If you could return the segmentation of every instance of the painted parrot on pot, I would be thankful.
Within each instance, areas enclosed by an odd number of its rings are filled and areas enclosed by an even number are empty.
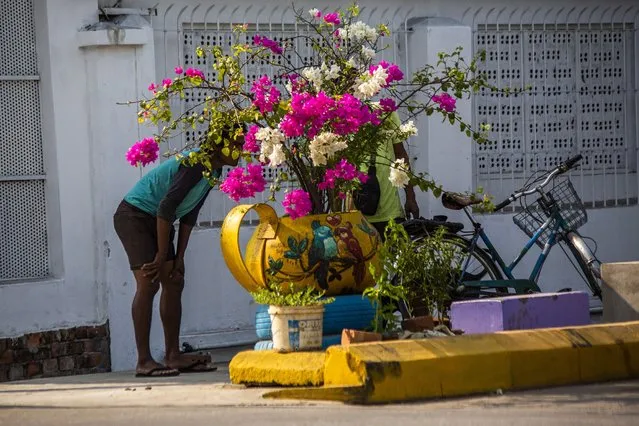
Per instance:
[[[321,225],[319,221],[314,220],[311,225],[313,232],[313,239],[310,247],[308,256],[310,269],[318,265],[314,272],[314,275],[320,287],[324,290],[328,288],[328,279],[329,265],[330,261],[336,257],[338,253],[338,249],[337,244],[332,232],[331,228],[325,225]]]
[[[353,261],[353,274],[356,284],[360,284],[364,279],[366,271],[363,252],[359,242],[354,236],[352,230],[352,225],[349,221],[342,226],[335,228],[334,232],[341,257],[349,259]]]

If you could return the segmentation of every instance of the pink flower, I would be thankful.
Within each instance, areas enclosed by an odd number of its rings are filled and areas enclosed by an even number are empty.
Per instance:
[[[251,91],[255,96],[253,101],[253,105],[257,106],[262,114],[273,111],[273,106],[279,102],[281,95],[279,91],[272,83],[268,76],[264,75],[257,81],[253,83]]]
[[[154,91],[159,87],[154,84],[156,83],[152,83],[148,86],[148,90],[153,92]]]
[[[194,68],[188,68],[185,73],[186,76],[189,77],[193,78],[198,77],[203,80],[205,79],[205,75],[204,74],[201,70]]]
[[[312,208],[312,202],[308,193],[301,189],[297,189],[290,192],[286,193],[282,202],[286,212],[293,220],[305,216],[311,212]]]
[[[318,184],[318,189],[323,190],[335,188],[339,183],[338,179],[346,182],[358,179],[361,183],[365,183],[368,179],[368,175],[357,170],[357,169],[354,165],[349,163],[346,159],[341,159],[335,166],[333,169],[327,169],[325,172],[324,180]]]
[[[178,66],[174,68],[174,70],[175,74],[179,75],[183,74],[184,71],[182,67],[180,66]]]
[[[375,114],[371,113],[370,108],[352,95],[347,93],[337,99],[329,96],[324,92],[320,92],[315,96],[307,92],[298,93],[294,92],[291,97],[291,105],[290,110],[281,121],[279,126],[281,131],[289,138],[299,137],[303,135],[311,139],[316,136],[325,125],[329,125],[334,133],[342,136],[355,133],[364,125],[370,123],[374,124],[378,120]]]
[[[171,86],[173,82],[172,80],[167,78],[162,81],[162,84],[165,89]]]
[[[256,34],[253,38],[253,44],[262,46],[269,49],[276,54],[282,54],[283,50],[281,46],[277,42],[266,37],[261,36]]]
[[[391,98],[382,98],[384,99],[380,99],[379,103],[382,110],[382,111],[387,112],[392,112],[397,110],[397,107],[395,101]]]
[[[224,182],[220,185],[220,189],[224,192],[228,194],[230,198],[237,202],[242,198],[248,198],[252,197],[257,193],[264,191],[266,186],[266,182],[263,176],[262,166],[259,164],[248,164],[245,169],[241,167],[237,167],[231,170]]]
[[[243,150],[252,153],[256,153],[260,151],[260,147],[255,135],[260,128],[256,125],[252,125],[245,136],[245,141],[243,146]]]
[[[436,95],[432,97],[432,100],[438,104],[440,109],[448,113],[454,112],[456,107],[456,99],[447,93],[443,93],[440,95]]]
[[[159,147],[158,143],[152,138],[145,138],[145,139],[138,141],[127,150],[126,157],[127,161],[134,167],[140,164],[144,166],[155,161],[158,157]]]
[[[283,77],[287,78],[291,84],[291,92],[298,92],[304,88],[306,84],[306,82],[304,79],[300,79],[298,74],[294,73],[292,74],[284,75]]]
[[[391,64],[383,60],[381,60],[378,66],[372,65],[369,67],[369,71],[372,76],[373,72],[380,66],[385,69],[388,74],[386,80],[387,85],[395,81],[399,81],[403,79],[403,73],[399,67],[395,64]]]
[[[331,13],[324,15],[324,21],[328,24],[334,25],[338,25],[342,22],[341,21],[337,12],[333,12],[335,13]]]

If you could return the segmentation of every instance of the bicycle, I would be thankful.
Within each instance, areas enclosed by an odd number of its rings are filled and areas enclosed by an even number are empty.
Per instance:
[[[600,261],[577,230],[587,222],[587,213],[568,177],[559,181],[560,176],[576,167],[582,156],[578,155],[562,163],[554,169],[530,180],[523,187],[495,206],[494,211],[498,211],[520,199],[521,209],[513,218],[514,222],[530,239],[512,262],[507,264],[491,242],[483,227],[472,214],[471,207],[481,201],[473,198],[453,193],[443,193],[442,200],[444,207],[453,210],[462,210],[472,225],[472,230],[463,232],[463,223],[446,222],[446,217],[436,217],[432,220],[420,218],[403,222],[403,226],[413,241],[419,241],[426,238],[436,229],[443,226],[447,231],[443,239],[461,249],[462,265],[457,281],[449,286],[451,301],[485,297],[503,296],[513,290],[515,294],[542,292],[537,282],[544,264],[551,250],[556,244],[561,243],[567,247],[577,263],[576,267],[594,295],[601,299],[601,286]],[[513,273],[520,262],[536,243],[542,250],[528,279],[516,279]],[[527,203],[526,198],[536,193],[539,197],[531,203]],[[478,245],[480,241],[484,243],[485,248]],[[552,182],[552,189],[545,189]]]

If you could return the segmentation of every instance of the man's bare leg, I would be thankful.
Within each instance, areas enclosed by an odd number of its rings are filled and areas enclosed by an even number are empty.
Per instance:
[[[210,362],[210,357],[201,355],[187,354],[181,354],[179,346],[179,334],[181,322],[182,308],[181,300],[184,287],[184,281],[183,277],[170,278],[170,274],[173,268],[173,261],[169,261],[165,263],[161,276],[162,290],[160,302],[160,313],[164,330],[166,354],[165,362],[170,367],[176,369],[182,369],[191,367],[199,363],[204,364]]]
[[[152,319],[152,312],[153,300],[159,289],[159,283],[152,283],[150,278],[144,276],[144,271],[137,270],[133,272],[137,283],[136,292],[132,305],[132,314],[138,358],[136,369],[137,374],[150,374],[154,369],[153,375],[158,376],[175,374],[175,370],[167,369],[161,364],[155,361],[152,357],[150,349],[150,331]]]

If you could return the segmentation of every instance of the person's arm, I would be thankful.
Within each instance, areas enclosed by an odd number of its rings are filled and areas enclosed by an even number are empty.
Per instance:
[[[152,277],[152,281],[157,281],[159,277],[168,252],[170,231],[174,221],[177,208],[191,190],[202,178],[202,173],[205,168],[201,165],[189,167],[182,165],[181,164],[173,179],[171,186],[166,194],[159,204],[156,216],[157,225],[157,252],[154,261],[143,266],[142,269],[146,271],[145,276]]]
[[[412,185],[409,184],[405,186],[406,201],[405,204],[405,210],[407,217],[406,219],[410,219],[411,217],[415,219],[419,218],[419,207],[417,203],[414,189]],[[393,144],[394,153],[396,159],[404,159],[405,164],[410,167],[410,164],[408,155],[402,142]]]
[[[185,274],[184,265],[184,258],[192,230],[196,223],[199,212],[205,201],[207,196],[206,194],[194,209],[193,209],[186,215],[180,219],[180,224],[178,234],[178,239],[176,253],[176,257],[173,269],[170,275],[171,278],[179,279],[183,279]]]

